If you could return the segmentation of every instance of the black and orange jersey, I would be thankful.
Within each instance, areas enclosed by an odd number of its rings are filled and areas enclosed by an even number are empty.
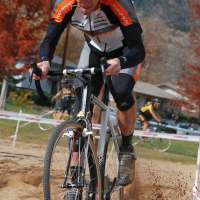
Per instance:
[[[73,26],[82,31],[89,46],[99,52],[108,54],[116,50],[121,49],[126,49],[123,53],[122,57],[125,57],[125,61],[122,66],[124,68],[135,66],[144,60],[144,50],[143,43],[141,37],[142,29],[136,15],[134,5],[131,0],[101,0],[99,7],[88,16],[87,16],[82,13],[77,5],[77,0],[58,0],[55,5],[55,7],[52,14],[52,18],[48,27],[47,33],[40,47],[40,56],[42,60],[51,60],[53,56],[54,51],[59,38],[61,34],[65,28],[69,23]]]

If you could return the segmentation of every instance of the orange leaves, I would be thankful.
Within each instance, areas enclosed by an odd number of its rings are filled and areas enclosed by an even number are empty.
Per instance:
[[[192,103],[193,103],[198,106],[200,111],[200,63],[200,14],[200,1],[198,0],[189,0],[189,3],[191,11],[191,18],[193,22],[193,26],[190,34],[191,42],[193,49],[193,59],[194,57],[193,63],[190,64],[186,72],[183,76],[180,82],[180,87],[182,92],[185,96],[189,98],[191,104]]]
[[[16,59],[23,58],[31,56],[36,52],[36,48],[39,43],[41,32],[46,28],[49,17],[51,1],[49,0],[1,0],[0,3],[0,64],[0,78],[8,74],[15,69],[15,65]]]
[[[189,0],[189,4],[191,9],[192,17],[195,21],[196,19],[199,20],[200,18],[200,1],[198,0]]]

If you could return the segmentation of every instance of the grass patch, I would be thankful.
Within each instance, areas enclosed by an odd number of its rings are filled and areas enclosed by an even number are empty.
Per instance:
[[[168,151],[170,153],[175,153],[181,155],[185,155],[195,158],[197,157],[198,145],[200,144],[192,142],[177,141],[173,141],[171,146],[170,147]]]
[[[48,138],[49,137],[51,132],[52,132],[52,128],[48,131],[43,131],[39,129],[38,124],[32,123],[31,123],[27,125],[27,126],[19,128],[18,136],[17,141],[25,142],[29,142],[39,144],[47,144]],[[0,138],[3,139],[11,139],[11,136],[14,135],[17,123],[17,121],[7,120],[0,120]],[[24,123],[25,122],[21,122],[20,125],[23,125]]]
[[[163,153],[152,149],[148,149],[144,147],[138,146],[136,147],[137,157],[140,158],[150,159],[163,160],[173,162],[177,162],[185,164],[196,164],[196,159],[197,158],[184,155],[180,155],[178,154],[165,152]]]
[[[49,111],[49,108],[47,107],[35,105],[33,105],[32,108],[27,108],[25,107],[21,108],[21,109],[23,113],[36,114],[41,114],[41,113]],[[19,112],[20,110],[20,108],[10,102],[7,102],[6,106],[6,110],[8,111]]]
[[[165,160],[173,162],[179,162],[187,164],[195,164],[196,162],[197,153],[198,149],[198,143],[187,142],[181,141],[172,141],[172,143],[168,151],[164,153],[154,150],[152,146],[148,142],[143,144],[141,143],[136,146],[137,156],[143,158],[152,159]],[[47,144],[49,135],[50,136],[52,129],[45,131],[40,130],[37,123],[32,123],[20,129],[19,130],[18,137],[17,141],[40,144]],[[5,120],[0,119],[0,139],[10,139],[10,138],[15,132],[17,121]],[[40,114],[49,109],[44,107],[34,105],[33,109],[23,109],[23,112],[26,113]],[[10,111],[19,112],[19,108],[18,108],[14,105],[10,103],[6,104],[6,109]],[[24,124],[24,121],[19,124]]]
[[[28,122],[20,122],[20,126],[18,134],[17,141],[26,142],[28,142],[40,144],[46,144],[48,140],[49,134],[50,133],[52,132],[52,126],[50,125],[44,125],[46,129],[47,126],[49,126],[50,130],[46,131],[44,131],[40,130],[38,124],[36,123],[30,123],[27,125],[23,127],[22,126]],[[0,122],[0,138],[5,139],[11,139],[11,136],[14,135],[17,124],[17,121],[13,120],[7,120],[1,119]],[[41,106],[35,105],[32,106],[34,107],[30,108],[25,107],[21,108],[22,112],[22,113],[29,114],[41,114],[50,110],[48,109],[50,108]],[[8,101],[6,105],[6,110],[9,111],[15,112],[19,112],[20,108]]]
[[[149,141],[141,143],[140,143],[136,145],[136,149],[138,157],[147,158],[147,159],[152,158],[150,159],[164,160],[174,162],[180,162],[186,164],[195,164],[196,162],[197,155],[198,149],[198,143],[189,142],[179,141],[172,141],[171,145],[167,152],[160,152],[152,147],[152,146]]]

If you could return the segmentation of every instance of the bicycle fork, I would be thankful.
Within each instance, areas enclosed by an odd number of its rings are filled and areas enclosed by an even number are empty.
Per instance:
[[[82,135],[75,136],[76,132],[71,138],[69,153],[69,158],[67,162],[65,173],[65,178],[63,183],[61,187],[64,188],[72,188],[70,187],[80,188],[84,186],[84,178],[85,174],[86,162],[88,159],[89,147],[90,137],[88,136],[84,138]],[[76,181],[73,183],[72,179],[68,182],[69,173],[72,177],[76,178]],[[75,166],[77,166],[76,168],[72,169],[70,169],[70,167],[73,161],[75,161]],[[76,149],[76,151],[73,150]]]

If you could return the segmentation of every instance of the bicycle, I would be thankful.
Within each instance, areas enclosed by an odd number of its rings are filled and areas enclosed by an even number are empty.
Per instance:
[[[65,69],[61,75],[75,77],[82,75],[87,76],[87,81],[82,91],[80,110],[77,115],[73,116],[69,121],[65,121],[55,128],[49,140],[44,160],[43,186],[44,196],[45,200],[55,199],[74,200],[111,200],[114,194],[118,200],[123,200],[123,187],[117,185],[117,178],[118,166],[113,166],[114,160],[117,160],[119,156],[119,146],[121,142],[121,136],[116,121],[113,116],[110,115],[111,109],[108,105],[108,91],[105,74],[104,79],[105,95],[103,101],[91,94],[91,75],[95,73],[104,73],[105,62],[101,64],[101,68]],[[101,127],[99,133],[99,140],[98,147],[95,148],[93,131],[92,128],[90,106],[91,103],[96,104],[101,110]],[[115,148],[114,155],[111,157],[108,152],[110,147],[109,142],[111,138]],[[77,167],[73,170],[74,165],[73,163],[75,159],[78,163]],[[107,170],[112,168],[116,168],[112,172]],[[75,144],[75,142],[77,149],[74,153]]]
[[[145,133],[146,137],[144,136],[138,137],[134,137],[134,141],[133,145],[135,146],[139,144],[143,144],[146,143],[150,144],[151,148],[152,148],[161,152],[166,152],[171,146],[171,140],[169,139],[164,139],[153,137],[148,137],[148,133],[149,135],[150,133],[155,135],[162,132],[162,127],[167,127],[167,125],[163,123],[161,124],[155,122],[150,123],[150,125],[148,129],[144,131],[143,128],[143,122],[141,120],[137,119],[136,122],[136,130],[143,131],[141,132]]]

